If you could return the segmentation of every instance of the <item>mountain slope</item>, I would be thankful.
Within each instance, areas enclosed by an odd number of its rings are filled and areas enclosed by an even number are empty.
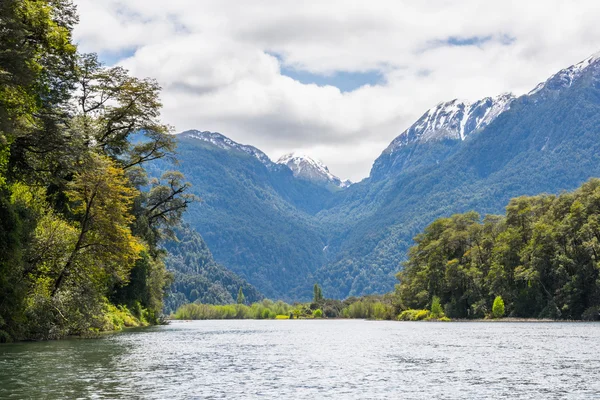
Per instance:
[[[292,300],[296,298],[308,298],[311,294],[310,290],[302,294],[294,292],[294,288],[309,277],[312,272],[327,262],[325,231],[314,215],[326,206],[333,194],[327,188],[309,181],[295,178],[289,167],[271,162],[262,152],[250,146],[239,145],[222,135],[208,132],[189,131],[177,135],[179,163],[177,167],[193,185],[191,191],[203,200],[190,206],[184,217],[190,226],[200,233],[210,248],[216,261],[223,264],[255,286],[268,297]],[[163,163],[153,165],[155,175],[174,166]]]
[[[174,312],[181,305],[193,302],[198,302],[206,304],[230,304],[236,301],[239,288],[242,288],[248,302],[260,301],[263,297],[257,289],[231,271],[215,262],[208,247],[199,234],[186,225],[176,230],[177,240],[167,241],[163,246],[168,253],[165,262],[167,268],[173,275],[173,282],[165,302],[165,310],[167,314]]]
[[[384,179],[390,174],[398,172],[404,169],[436,164],[448,157],[459,147],[460,143],[475,133],[486,127],[504,112],[508,110],[515,98],[513,94],[507,93],[493,98],[489,97],[472,103],[456,99],[451,101],[439,104],[428,111],[410,127],[396,138],[392,142],[375,161],[370,175],[374,179]]]

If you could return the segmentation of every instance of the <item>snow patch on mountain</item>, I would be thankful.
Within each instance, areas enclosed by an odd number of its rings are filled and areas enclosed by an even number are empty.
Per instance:
[[[210,143],[222,149],[229,150],[238,150],[246,153],[256,158],[267,167],[272,167],[274,164],[267,155],[258,149],[252,146],[240,144],[219,133],[206,131],[190,130],[178,134],[183,137],[195,139]]]
[[[320,161],[303,154],[295,153],[290,153],[281,157],[277,162],[277,164],[286,165],[293,173],[296,177],[320,183],[330,183],[341,188],[344,188],[349,186],[353,183],[347,179],[343,181],[339,178],[331,173],[328,168]]]
[[[562,70],[553,75],[547,80],[537,85],[533,90],[528,93],[528,96],[533,96],[546,88],[553,90],[570,87],[590,66],[595,65],[600,62],[600,52],[598,52],[578,63]]]
[[[474,102],[462,101],[457,99],[447,102],[440,103],[435,107],[429,110],[409,128],[397,137],[384,152],[391,154],[400,148],[415,142],[425,142],[448,139],[453,140],[465,140],[470,134],[487,126],[501,114],[510,108],[511,103],[516,97],[510,93],[505,93],[493,98],[489,97]]]

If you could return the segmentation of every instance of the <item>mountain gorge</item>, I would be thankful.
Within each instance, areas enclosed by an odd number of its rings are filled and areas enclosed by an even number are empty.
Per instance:
[[[375,162],[369,178],[346,187],[321,164],[312,165],[307,158],[286,157],[276,164],[257,148],[238,144],[220,134],[192,131],[178,134],[180,168],[194,185],[193,191],[204,200],[192,207],[186,218],[189,224],[204,237],[216,260],[246,279],[268,297],[299,300],[310,297],[312,283],[319,282],[327,296],[342,298],[347,296],[389,291],[395,283],[394,275],[400,268],[414,235],[436,218],[470,210],[482,213],[501,213],[509,198],[546,192],[555,193],[575,188],[589,178],[600,175],[600,56],[596,55],[557,73],[526,95],[519,97],[507,94],[470,103],[456,100],[438,104],[397,137]]]

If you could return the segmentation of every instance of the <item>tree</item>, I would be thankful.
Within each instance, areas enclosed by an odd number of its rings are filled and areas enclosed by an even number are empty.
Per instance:
[[[493,302],[492,311],[493,318],[502,318],[504,315],[505,311],[505,307],[504,302],[501,296],[497,296]]]
[[[322,318],[323,314],[322,310],[320,309],[318,309],[313,312],[313,317],[316,318]]]
[[[81,166],[80,170],[71,184],[67,193],[69,200],[75,204],[73,211],[77,217],[78,233],[77,238],[60,271],[54,285],[52,296],[56,295],[66,278],[81,276],[84,269],[88,273],[100,274],[114,282],[128,282],[129,273],[144,247],[132,234],[129,227],[134,218],[129,212],[136,192],[129,184],[123,170],[105,156],[92,155]],[[97,270],[93,272],[88,269],[95,267]]]
[[[440,298],[438,296],[434,296],[431,303],[431,310],[430,308],[432,318],[440,318],[444,316],[443,310],[440,302]]]
[[[245,304],[245,297],[243,292],[242,287],[240,287],[238,292],[237,299],[237,304]]]
[[[313,289],[313,303],[317,303],[323,300],[322,290],[320,286],[316,283],[315,282]]]

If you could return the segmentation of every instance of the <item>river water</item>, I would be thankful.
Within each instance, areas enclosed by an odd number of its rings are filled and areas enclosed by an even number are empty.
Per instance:
[[[0,345],[0,398],[193,399],[213,398],[312,399],[490,399],[581,399],[600,398],[600,323],[437,323],[383,322],[352,320],[330,320],[258,321],[257,320],[176,322],[165,326],[129,331],[92,340],[76,340]]]

